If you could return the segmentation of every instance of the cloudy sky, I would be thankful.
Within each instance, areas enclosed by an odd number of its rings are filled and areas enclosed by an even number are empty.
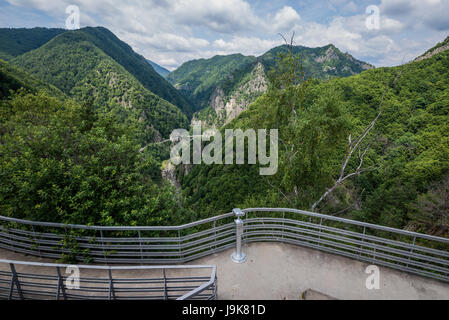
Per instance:
[[[279,0],[275,1],[261,0],[130,0],[126,1],[118,0],[0,0],[0,27],[65,27],[67,5],[75,5],[80,8],[80,26],[105,26],[133,47],[135,51],[171,70],[188,60],[211,57],[217,54],[241,53],[247,55],[258,55],[283,42],[278,33],[289,34],[295,30],[295,44],[313,47],[322,46],[332,43],[345,52],[377,66],[392,66],[411,60],[449,35],[449,0],[332,0],[328,1],[314,0]],[[371,4],[379,8],[379,29],[368,28],[365,23],[369,15],[366,10]]]

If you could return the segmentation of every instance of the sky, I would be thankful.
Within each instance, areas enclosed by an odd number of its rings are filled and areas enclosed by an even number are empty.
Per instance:
[[[449,36],[449,0],[306,0],[302,1],[286,0],[271,1],[263,0],[55,0],[0,0],[0,27],[20,28],[45,27],[65,28],[67,17],[66,8],[71,5],[78,6],[80,14],[80,26],[103,26],[107,28],[145,57],[171,70],[189,60],[236,53],[259,56],[271,48],[283,44],[282,34],[288,38],[294,33],[295,44],[311,47],[324,46],[331,43],[344,52],[348,52],[356,58],[370,63],[378,67],[398,65],[410,61]]]

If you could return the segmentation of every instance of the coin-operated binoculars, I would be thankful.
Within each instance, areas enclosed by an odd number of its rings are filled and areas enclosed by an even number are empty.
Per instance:
[[[242,252],[242,239],[244,224],[242,219],[241,219],[245,214],[241,209],[237,208],[236,207],[233,211],[233,212],[237,218],[235,221],[236,227],[236,250],[231,256],[232,261],[238,263],[244,263],[246,260],[246,254]]]

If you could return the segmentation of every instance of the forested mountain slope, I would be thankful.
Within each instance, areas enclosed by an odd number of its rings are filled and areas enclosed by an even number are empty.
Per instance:
[[[72,31],[61,34],[39,48],[15,58],[10,62],[21,67],[42,80],[59,88],[66,94],[83,103],[92,97],[94,106],[101,108],[117,108],[126,117],[126,113],[133,112],[139,115],[146,124],[145,141],[148,141],[158,136],[168,136],[173,129],[187,126],[187,119],[178,108],[148,90],[120,64],[95,45],[96,41],[92,41],[92,37],[84,32]],[[107,43],[103,43],[104,48]],[[155,128],[158,132],[153,132]]]
[[[0,59],[0,210],[4,216],[40,221],[50,221],[67,223],[105,225],[141,225],[174,224],[196,219],[191,211],[187,211],[180,207],[181,200],[171,185],[163,180],[161,174],[161,158],[166,159],[166,151],[153,144],[142,150],[142,144],[158,138],[153,126],[166,135],[169,131],[168,126],[187,125],[187,120],[178,108],[147,90],[121,66],[90,42],[72,38],[81,35],[69,32],[26,55],[27,61],[39,75],[61,86],[67,94],[16,66]],[[73,252],[84,254],[76,248],[70,247],[75,250],[61,258],[66,262],[71,262]],[[40,69],[38,61],[45,66]]]
[[[279,55],[288,51],[288,46],[284,45],[272,49],[259,57],[245,56],[239,54],[224,56],[216,56],[210,59],[200,59],[187,62],[169,74],[168,80],[195,104],[195,110],[200,112],[194,116],[194,120],[201,121],[208,126],[215,126],[219,127],[229,122],[265,91],[267,87],[267,73],[276,65]],[[349,54],[345,54],[332,45],[319,48],[309,48],[301,46],[293,46],[293,54],[301,61],[305,78],[328,79],[334,77],[344,77],[356,74],[374,67],[366,63],[357,60]]]
[[[119,39],[111,32],[107,29],[102,27],[88,27],[73,31],[69,31],[62,29],[50,29],[44,28],[24,29],[0,29],[0,57],[9,60],[22,54],[38,48],[57,36],[63,33],[73,33],[82,34],[85,41],[89,41],[108,55],[136,78],[145,88],[164,99],[172,103],[187,114],[191,114],[193,109],[188,101],[169,83],[150,66],[148,64],[145,58],[133,51],[129,45]]]
[[[89,34],[89,40],[127,70],[130,73],[146,88],[155,94],[172,103],[188,115],[192,113],[193,109],[189,102],[168,82],[161,76],[149,65],[144,57],[134,52],[130,46],[116,37],[112,32],[105,28],[101,27],[92,28],[87,27],[76,31]]]
[[[347,78],[335,78],[327,81],[309,80],[299,86],[287,86],[283,89],[271,88],[225,128],[279,128],[279,170],[274,176],[260,176],[258,166],[238,165],[195,165],[188,174],[180,173],[182,185],[188,198],[188,205],[205,217],[237,207],[294,207],[308,210],[339,177],[343,159],[348,149],[348,141],[354,141],[379,113],[382,98],[385,94],[382,112],[373,129],[363,141],[361,155],[366,150],[363,165],[366,171],[345,181],[316,208],[319,212],[347,217],[379,224],[445,236],[449,235],[448,199],[449,181],[449,51],[445,50],[427,59],[397,67],[373,69]],[[345,172],[355,172],[359,164],[359,155],[357,149]]]
[[[27,93],[21,90],[0,101],[0,209],[3,216],[28,219],[38,221],[49,221],[67,223],[103,225],[143,225],[176,224],[185,219],[195,219],[179,206],[180,201],[170,185],[161,180],[160,163],[148,152],[141,152],[141,141],[142,123],[130,114],[124,120],[118,109],[107,110],[101,109],[94,109],[88,101],[79,104],[71,99],[62,100],[52,96],[46,89],[36,90]],[[70,254],[62,257],[63,261],[70,261]]]
[[[311,48],[300,46],[293,46],[292,49],[293,54],[297,56],[301,63],[305,78],[325,79],[329,79],[333,77],[347,77],[352,75],[361,73],[362,71],[374,68],[373,66],[365,62],[357,60],[348,53],[343,53],[333,45],[331,44],[323,47]],[[289,52],[289,46],[283,45],[268,51],[259,58],[267,69],[275,66],[280,53],[285,53]]]
[[[159,65],[152,61],[147,59],[147,61],[153,68],[158,74],[165,78],[167,77],[170,72],[170,71]]]
[[[55,87],[46,83],[35,77],[29,74],[17,67],[12,65],[9,63],[0,59],[0,99],[4,99],[10,95],[11,91],[16,91],[23,88],[31,92],[36,92],[40,90],[44,89],[48,92],[55,97],[66,98],[66,95],[61,91]]]
[[[17,29],[9,28],[0,28],[0,59],[7,60],[27,52],[38,48],[56,36],[67,31],[63,29],[33,28],[31,29],[21,28]]]
[[[232,89],[236,81],[240,80],[256,61],[256,57],[249,57],[238,54],[224,56],[218,56],[208,59],[201,59],[189,61],[185,63],[177,69],[169,74],[168,79],[172,84],[192,101],[195,105],[195,112],[208,106],[209,100],[215,89],[219,86],[227,93]]]

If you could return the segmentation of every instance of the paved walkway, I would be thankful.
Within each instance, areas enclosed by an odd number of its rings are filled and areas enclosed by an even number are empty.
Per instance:
[[[266,243],[256,243],[243,246],[248,258],[244,264],[237,264],[232,262],[230,256],[233,250],[229,250],[194,261],[189,264],[197,264],[217,265],[218,287],[218,299],[300,299],[305,291],[318,292],[337,299],[449,299],[449,284],[435,280],[417,276],[388,268],[380,267],[380,290],[367,290],[365,283],[368,276],[365,271],[368,264],[347,258],[311,249],[286,244]],[[53,262],[47,259],[41,259],[17,254],[0,249],[0,258],[5,259],[29,261]]]

